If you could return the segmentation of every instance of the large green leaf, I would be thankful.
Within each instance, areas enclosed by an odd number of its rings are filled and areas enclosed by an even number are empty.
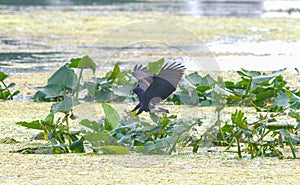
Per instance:
[[[298,120],[299,124],[300,122],[300,110],[290,110],[288,114],[291,118],[296,118],[294,119]]]
[[[200,84],[202,80],[202,78],[197,72],[193,72],[195,73],[192,73],[188,75],[185,77],[186,79],[187,80],[192,84],[196,86]]]
[[[37,91],[33,97],[32,99],[36,102],[50,101],[50,99],[46,99],[45,97],[46,95],[40,91]]]
[[[261,91],[259,92],[261,93],[257,93],[255,99],[256,102],[262,101],[270,98],[278,96],[277,95],[277,94],[276,90],[272,89],[266,89]]]
[[[156,141],[156,143],[151,142],[143,147],[143,153],[146,153],[147,154],[155,150],[159,150],[164,149],[170,147],[175,144],[178,140],[178,137],[165,137],[167,138],[160,139]],[[138,151],[142,151],[141,148],[138,148]]]
[[[128,97],[132,91],[132,90],[134,87],[134,85],[132,85],[128,84],[130,85],[118,86],[113,86],[112,89],[113,93],[118,96],[124,97]]]
[[[287,94],[282,91],[281,91],[278,96],[278,97],[275,98],[274,104],[281,107],[288,107],[289,105],[288,97]]]
[[[273,71],[272,73],[268,74],[266,74],[255,76],[252,78],[254,84],[255,83],[266,81],[268,81],[281,75],[286,69],[286,68],[282,69],[281,69],[277,71]]]
[[[73,107],[79,104],[79,101],[77,99],[68,97],[66,96],[65,95],[63,100],[56,103],[52,105],[51,110],[51,112],[55,113],[60,112],[64,113],[66,114],[70,112],[72,108]]]
[[[10,94],[10,92],[6,90],[7,91],[4,91],[0,89],[0,99],[8,100],[7,99],[9,98]]]
[[[97,87],[98,85],[96,83],[92,82],[85,82],[84,85],[88,91],[89,95],[93,98],[97,95]]]
[[[83,141],[84,140],[80,139],[78,140],[77,140],[73,142],[70,144],[69,143],[69,147],[72,152],[79,153],[83,153],[84,151],[84,146]]]
[[[181,104],[196,105],[198,105],[199,101],[199,98],[196,90],[192,88],[188,89],[188,90],[183,87],[181,87],[181,91],[176,94],[179,95],[180,100]]]
[[[44,98],[55,98],[63,95],[62,91],[63,87],[60,85],[54,84],[51,84],[47,85],[43,87],[38,87],[37,90],[41,92],[45,95]]]
[[[120,85],[126,85],[130,84],[130,83],[129,79],[130,81],[129,74],[132,72],[130,71],[123,71],[119,73],[118,74],[116,80],[114,82],[115,84]]]
[[[0,81],[3,82],[8,76],[6,73],[2,72],[0,72]]]
[[[82,120],[78,123],[93,130],[94,131],[99,131],[101,128],[100,124],[95,121],[91,121],[87,119],[84,119]]]
[[[112,129],[113,129],[117,128],[120,124],[121,121],[119,116],[118,114],[112,106],[108,104],[104,103],[103,102],[102,107],[103,109],[107,120],[110,125],[111,125]]]
[[[91,132],[88,132],[82,137],[86,140],[90,142],[97,141],[102,141],[106,144],[109,144],[110,142],[110,138],[108,134],[108,133],[101,131],[99,131],[95,133]]]
[[[54,113],[50,112],[44,120],[44,124],[46,125],[53,126],[54,124]]]
[[[11,83],[6,87],[9,88],[13,88],[16,84],[13,82]]]
[[[287,94],[289,101],[290,108],[298,110],[300,109],[300,93],[290,91],[286,90],[285,93]]]
[[[97,102],[111,102],[111,101],[116,99],[117,98],[119,97],[115,95],[114,94],[114,93],[110,91],[101,90],[100,92],[99,90],[97,94],[95,98],[94,96],[94,100]]]
[[[85,56],[81,58],[71,59],[71,64],[68,66],[70,67],[82,69],[91,69],[95,74],[96,69],[96,65],[94,61],[88,56]]]
[[[77,85],[78,79],[76,75],[73,70],[66,67],[66,65],[64,65],[53,74],[48,81],[48,85],[51,84],[55,84],[63,86],[61,87],[66,87],[71,89],[75,89]]]
[[[252,81],[251,85],[250,90],[251,91],[255,90],[258,86],[262,86],[264,84],[262,83],[268,84],[269,81],[273,79],[277,78],[287,69],[286,68],[276,71],[271,72],[273,73],[267,74],[263,74],[258,76],[252,77]]]
[[[227,89],[218,85],[215,85],[214,89],[213,89],[215,93],[226,96],[234,96],[234,94],[233,94]]]
[[[289,101],[292,102],[300,103],[300,96],[299,96],[294,93],[290,92],[288,95],[289,97]]]
[[[35,121],[28,122],[20,121],[22,122],[18,122],[15,124],[22,126],[33,129],[44,130],[43,126],[41,125],[40,120],[33,120]]]
[[[45,132],[45,128],[50,131],[51,130],[54,128],[53,122],[54,120],[54,115],[53,113],[49,113],[45,119],[41,121],[39,120],[35,120],[30,122],[26,122],[22,121],[23,122],[18,122],[15,124],[22,126],[33,129],[44,130]]]
[[[212,88],[214,86],[212,85],[216,83],[216,82],[210,75],[206,75],[203,77],[202,77],[196,72],[190,74],[185,77],[189,82],[195,86],[196,86],[199,91],[204,91]]]
[[[73,58],[69,61],[71,61],[71,64],[68,65],[68,67],[73,68],[78,68],[78,65],[80,61],[82,58]]]
[[[14,153],[31,154],[58,154],[67,153],[66,148],[61,145],[44,145],[46,146],[29,147],[23,148],[12,152],[14,152]]]
[[[261,75],[261,72],[257,71],[250,71],[242,68],[241,71],[237,71],[237,72],[240,76],[245,77],[245,76],[248,77],[253,77]]]
[[[14,96],[20,93],[20,92],[21,91],[17,90],[13,92],[11,96],[13,97]]]
[[[153,74],[157,74],[161,69],[165,61],[164,58],[162,58],[157,61],[153,62],[149,62],[147,66],[147,70],[151,72]]]
[[[120,154],[118,155],[126,154],[130,154],[130,152],[127,148],[122,146],[108,145],[109,146],[104,146],[100,148],[102,150],[103,154]]]
[[[118,64],[116,64],[115,63],[114,68],[112,72],[111,71],[108,77],[108,80],[113,82],[113,80],[114,82],[120,72],[120,68]]]
[[[193,124],[187,122],[181,121],[179,121],[168,131],[172,133],[172,135],[176,135],[179,136],[190,131],[190,130],[193,125]]]
[[[249,128],[248,127],[247,117],[244,117],[244,113],[242,111],[238,110],[236,110],[235,113],[234,112],[231,116],[231,119],[233,123],[234,124],[238,127],[245,130],[250,131],[252,132],[253,131]]]

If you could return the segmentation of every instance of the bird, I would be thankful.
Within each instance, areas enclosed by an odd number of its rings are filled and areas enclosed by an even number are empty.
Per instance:
[[[135,65],[132,75],[137,79],[138,85],[133,89],[133,93],[137,95],[139,102],[131,112],[133,112],[139,109],[136,115],[140,115],[143,111],[150,112],[150,110],[154,109],[156,104],[170,96],[176,89],[177,86],[183,75],[186,68],[180,63],[174,62],[170,64],[165,64],[161,69],[158,74],[153,74],[141,65]],[[158,108],[158,111],[163,112],[169,113],[168,109]]]

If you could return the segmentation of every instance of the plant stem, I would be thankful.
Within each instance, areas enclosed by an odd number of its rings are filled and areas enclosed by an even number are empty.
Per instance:
[[[80,86],[80,82],[82,77],[83,69],[81,69],[80,72],[77,85],[75,94],[77,94],[75,96],[77,100],[78,98],[79,90]]]
[[[69,118],[68,114],[64,115],[66,116],[66,121],[65,119],[66,125],[66,131],[68,134],[67,135],[69,144],[70,143],[72,143],[72,138],[71,140],[70,134],[69,121],[68,116]]]
[[[250,148],[251,159],[255,158],[254,157],[253,150],[253,146],[250,140],[250,136],[248,136],[248,141]]]
[[[6,84],[5,85],[4,81],[1,81],[4,87],[6,88],[4,89],[8,91],[9,95],[8,97],[4,97],[4,95],[2,91],[1,92],[2,95],[4,99],[8,99],[12,100],[12,95]]]
[[[289,137],[288,136],[287,140],[292,152],[294,160],[295,159],[297,158],[296,153],[294,146],[291,141],[291,138]]]
[[[250,76],[250,81],[247,86],[245,95],[248,95],[251,87],[252,82],[252,78]]]
[[[240,145],[239,138],[236,138],[237,140],[238,154],[239,158],[242,158],[241,149]]]
[[[197,152],[199,148],[200,147],[196,144],[195,144],[192,151],[194,152],[192,153],[197,153]]]
[[[268,132],[262,134],[261,137],[256,141],[258,142],[262,141],[264,137],[268,135],[270,132],[270,130],[266,131]]]
[[[230,148],[233,144],[234,143],[234,139],[232,139],[232,140],[229,144],[225,150],[225,151],[230,149]]]
[[[219,124],[219,132],[223,142],[224,140],[225,142],[225,137],[221,127]]]
[[[224,141],[226,140],[223,132],[221,126],[221,112],[224,107],[220,107],[216,109],[217,115],[217,120],[215,124],[216,126],[217,124],[219,128],[219,132],[223,142]]]

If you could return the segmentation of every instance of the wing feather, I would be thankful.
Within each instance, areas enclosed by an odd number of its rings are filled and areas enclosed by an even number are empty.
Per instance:
[[[165,64],[162,68],[161,70],[157,75],[157,77],[164,79],[170,83],[176,88],[178,84],[184,73],[185,67],[179,63],[174,62],[174,63],[167,65],[169,64]]]
[[[147,67],[142,67],[142,65],[135,65],[132,75],[136,78],[138,82],[138,86],[145,91],[150,85],[152,83],[153,79],[153,74],[150,73],[146,68]]]
[[[171,64],[165,64],[157,75],[154,75],[152,79],[153,80],[152,82],[145,92],[144,97],[145,95],[145,102],[149,102],[153,105],[165,99],[169,96],[175,91],[178,84],[183,75],[185,68],[186,67],[182,66],[179,62],[179,64],[175,62]]]

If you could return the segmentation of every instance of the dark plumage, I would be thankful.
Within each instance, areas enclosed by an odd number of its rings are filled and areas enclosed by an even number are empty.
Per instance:
[[[164,65],[158,74],[151,74],[146,68],[141,65],[136,65],[133,71],[133,75],[138,81],[138,86],[133,89],[133,93],[137,94],[139,101],[139,103],[132,111],[139,109],[137,115],[143,112],[143,111],[148,112],[155,107],[154,105],[165,99],[169,96],[175,91],[178,84],[184,73],[185,67],[179,63],[174,62],[174,63]],[[165,112],[169,111],[165,109],[159,108],[159,110]]]

